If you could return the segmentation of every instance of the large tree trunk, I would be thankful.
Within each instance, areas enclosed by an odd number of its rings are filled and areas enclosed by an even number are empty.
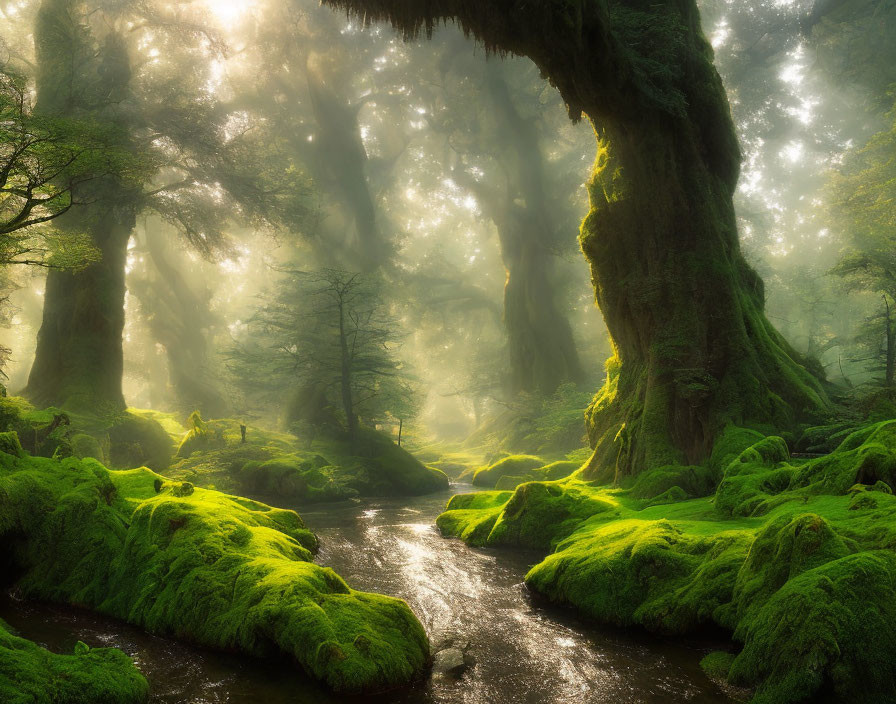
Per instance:
[[[101,254],[101,260],[78,272],[50,271],[47,275],[42,323],[38,335],[35,357],[24,395],[40,406],[52,405],[96,411],[123,410],[126,406],[122,391],[123,358],[122,337],[124,322],[125,272],[128,242],[135,220],[133,209],[90,206],[91,214],[79,209],[78,219],[90,218],[94,242]]]
[[[25,394],[39,405],[57,405],[94,411],[119,410],[126,408],[122,392],[125,273],[128,241],[135,224],[137,193],[112,175],[81,186],[73,194],[74,199],[90,205],[81,205],[60,218],[59,227],[89,234],[102,259],[79,272],[50,271],[47,276],[42,324],[39,330],[35,357]],[[118,107],[126,97],[131,76],[129,56],[121,36],[111,31],[97,53],[74,0],[43,0],[36,17],[35,42],[37,65],[37,112],[50,115],[58,114],[98,121],[125,134],[127,119]]]
[[[740,154],[724,88],[712,64],[712,51],[703,35],[694,0],[596,3],[591,0],[571,0],[561,3],[525,3],[518,0],[451,0],[422,4],[399,0],[323,0],[328,4],[349,9],[367,20],[386,19],[411,36],[453,18],[492,49],[529,55],[564,96],[573,119],[586,112],[596,126],[598,154],[590,189],[591,211],[582,227],[581,244],[591,266],[597,301],[603,311],[616,353],[608,364],[607,382],[587,414],[594,451],[586,476],[605,479],[669,463],[700,462],[707,458],[718,433],[728,422],[786,428],[797,419],[828,407],[818,380],[801,364],[800,358],[764,317],[763,284],[740,253],[732,199],[739,173]]]
[[[512,387],[514,391],[552,393],[562,382],[582,382],[584,376],[569,321],[558,300],[555,272],[555,249],[560,248],[561,230],[546,192],[545,166],[537,127],[520,114],[515,105],[500,67],[493,60],[487,67],[486,86],[498,127],[494,140],[508,177],[508,187],[501,204],[486,207],[498,229],[502,257],[507,273],[504,296],[504,314],[508,337]]]
[[[597,167],[590,188],[593,209],[582,227],[582,247],[591,264],[597,297],[617,352],[608,365],[607,382],[589,410],[590,437],[596,453],[590,466],[595,474],[607,478],[611,467],[625,474],[663,464],[700,462],[708,456],[717,433],[728,423],[757,424],[789,429],[803,413],[823,408],[826,400],[817,380],[801,365],[799,356],[765,319],[763,283],[741,256],[731,196],[737,179],[709,160],[718,156],[705,153],[691,124],[632,119],[621,122],[603,121]]]
[[[507,274],[504,292],[504,319],[508,334],[509,355],[512,390],[550,394],[565,381],[581,382],[584,376],[568,319],[558,304],[555,283],[553,279],[554,256],[546,247],[539,230],[533,230],[527,209],[510,204],[507,218],[498,222],[502,256]]]

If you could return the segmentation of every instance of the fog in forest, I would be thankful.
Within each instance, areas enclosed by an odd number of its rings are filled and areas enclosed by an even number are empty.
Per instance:
[[[356,274],[377,292],[364,303],[388,317],[396,386],[363,410],[372,419],[403,416],[416,433],[458,440],[508,414],[530,416],[543,398],[580,411],[603,381],[603,363],[611,349],[578,242],[578,226],[588,209],[586,184],[593,162],[592,125],[570,123],[560,96],[527,59],[490,55],[452,26],[439,28],[432,41],[404,42],[385,26],[368,27],[310,2],[229,1],[220,3],[106,3],[88,21],[93,35],[119,31],[128,65],[107,68],[128,73],[116,108],[149,147],[148,170],[127,246],[123,389],[128,406],[295,424],[296,396],[304,392],[298,320],[307,295],[295,276],[319,277],[324,270]],[[807,24],[807,2],[705,3],[700,10],[727,89],[745,157],[736,200],[742,247],[765,281],[769,318],[799,351],[819,358],[829,379],[849,389],[880,383],[887,344],[882,322],[889,294],[834,271],[852,243],[841,178],[851,154],[886,125],[885,66],[861,68],[847,47]],[[44,268],[22,267],[7,271],[4,339],[9,390],[27,386],[45,299]],[[6,67],[32,71],[36,2],[10,2],[3,6]],[[277,329],[269,307],[294,303],[296,329]]]
[[[544,702],[696,702],[896,701],[896,557],[896,3],[892,0],[419,0],[0,0],[0,701],[37,702],[337,702],[345,691],[408,704]]]

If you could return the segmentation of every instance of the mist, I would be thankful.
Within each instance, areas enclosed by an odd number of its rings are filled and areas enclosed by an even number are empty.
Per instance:
[[[401,702],[515,701],[511,675],[527,684],[535,701],[652,701],[666,671],[674,673],[662,701],[795,702],[831,687],[836,701],[895,697],[893,667],[878,660],[888,648],[893,586],[846,587],[856,570],[890,570],[896,474],[896,275],[894,269],[896,14],[887,2],[697,0],[680,3],[434,3],[286,0],[0,0],[0,461],[0,536],[16,547],[0,554],[12,600],[0,601],[0,666],[9,635],[36,658],[67,657],[72,638],[93,654],[102,647],[83,633],[109,630],[109,665],[79,660],[88,689],[47,700],[46,678],[9,679],[0,667],[0,699],[24,701],[193,701],[208,695],[217,672],[230,672],[224,701],[242,702],[263,686],[270,701],[327,701],[349,691]],[[199,678],[163,693],[158,674],[169,666],[145,633],[187,643],[178,659]],[[78,606],[125,624],[76,620],[18,603]],[[690,636],[712,626],[724,644],[670,645],[642,632]],[[650,641],[635,659],[647,682],[631,685],[629,629]],[[247,656],[253,665],[203,659],[192,646]],[[805,584],[816,571],[837,586],[823,599]],[[796,611],[810,614],[782,634],[769,624]],[[822,546],[817,553],[796,539],[810,523]],[[271,684],[257,660],[283,659]],[[598,630],[607,624],[629,628],[618,643]],[[861,626],[860,599],[881,607]],[[555,607],[571,608],[584,621],[570,626]],[[568,630],[578,655],[556,650]],[[310,621],[300,616],[309,603],[324,604]],[[13,673],[34,667],[8,657]]]

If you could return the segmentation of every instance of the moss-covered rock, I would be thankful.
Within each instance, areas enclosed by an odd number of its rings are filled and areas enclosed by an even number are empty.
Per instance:
[[[477,469],[473,474],[472,483],[477,486],[489,488],[494,488],[501,477],[510,476],[527,476],[533,470],[543,467],[547,464],[543,459],[530,455],[512,455],[501,458],[489,465]]]
[[[171,437],[151,413],[133,410],[93,415],[83,409],[79,412],[56,408],[37,409],[25,400],[17,397],[0,397],[0,430],[16,431],[25,450],[35,455],[50,457],[92,457],[109,466],[125,469],[141,466],[147,466],[158,471],[164,470],[169,466],[174,449]]]
[[[129,657],[119,650],[108,648],[89,648],[80,642],[74,654],[55,654],[13,634],[5,623],[0,620],[0,700],[6,704],[139,704],[148,698],[148,684]]]
[[[146,468],[112,472],[93,460],[31,458],[0,454],[0,541],[13,551],[20,576],[16,587],[27,597],[87,606],[161,634],[184,638],[205,646],[240,651],[260,657],[282,654],[292,659],[311,676],[338,690],[365,690],[404,683],[420,671],[428,658],[428,643],[422,628],[403,600],[353,591],[337,574],[310,561],[318,543],[295,512],[170,481]]]
[[[696,476],[716,477],[727,461],[716,495],[690,499],[682,486],[688,468],[666,469],[629,489],[596,486],[582,480],[581,472],[558,482],[524,482],[512,492],[489,492],[454,497],[437,521],[442,532],[484,546],[527,545],[552,551],[525,576],[529,587],[555,603],[574,607],[599,622],[681,634],[709,625],[726,628],[743,647],[739,653],[715,654],[703,662],[710,675],[753,690],[757,704],[786,704],[804,701],[823,688],[840,701],[896,702],[896,672],[889,660],[896,642],[896,499],[892,492],[896,422],[887,421],[851,432],[831,455],[806,461],[791,459],[784,439],[727,429],[726,449],[713,453],[715,459],[693,472]]]

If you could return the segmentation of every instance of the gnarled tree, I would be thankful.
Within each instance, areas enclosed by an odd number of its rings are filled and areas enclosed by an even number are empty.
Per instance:
[[[564,97],[572,120],[586,115],[594,122],[598,155],[590,184],[591,210],[582,227],[581,244],[591,266],[596,297],[613,340],[615,353],[607,365],[607,380],[588,412],[590,435],[595,450],[587,472],[594,477],[636,473],[650,466],[704,461],[719,431],[729,422],[785,427],[829,404],[818,380],[804,367],[799,356],[765,318],[763,284],[741,255],[732,200],[740,170],[740,153],[724,88],[712,62],[712,51],[701,30],[694,0],[637,1],[553,0],[535,3],[518,0],[443,0],[423,4],[412,0],[323,0],[369,21],[387,20],[409,37],[431,32],[437,23],[453,20],[495,52],[510,52],[530,57]]]

